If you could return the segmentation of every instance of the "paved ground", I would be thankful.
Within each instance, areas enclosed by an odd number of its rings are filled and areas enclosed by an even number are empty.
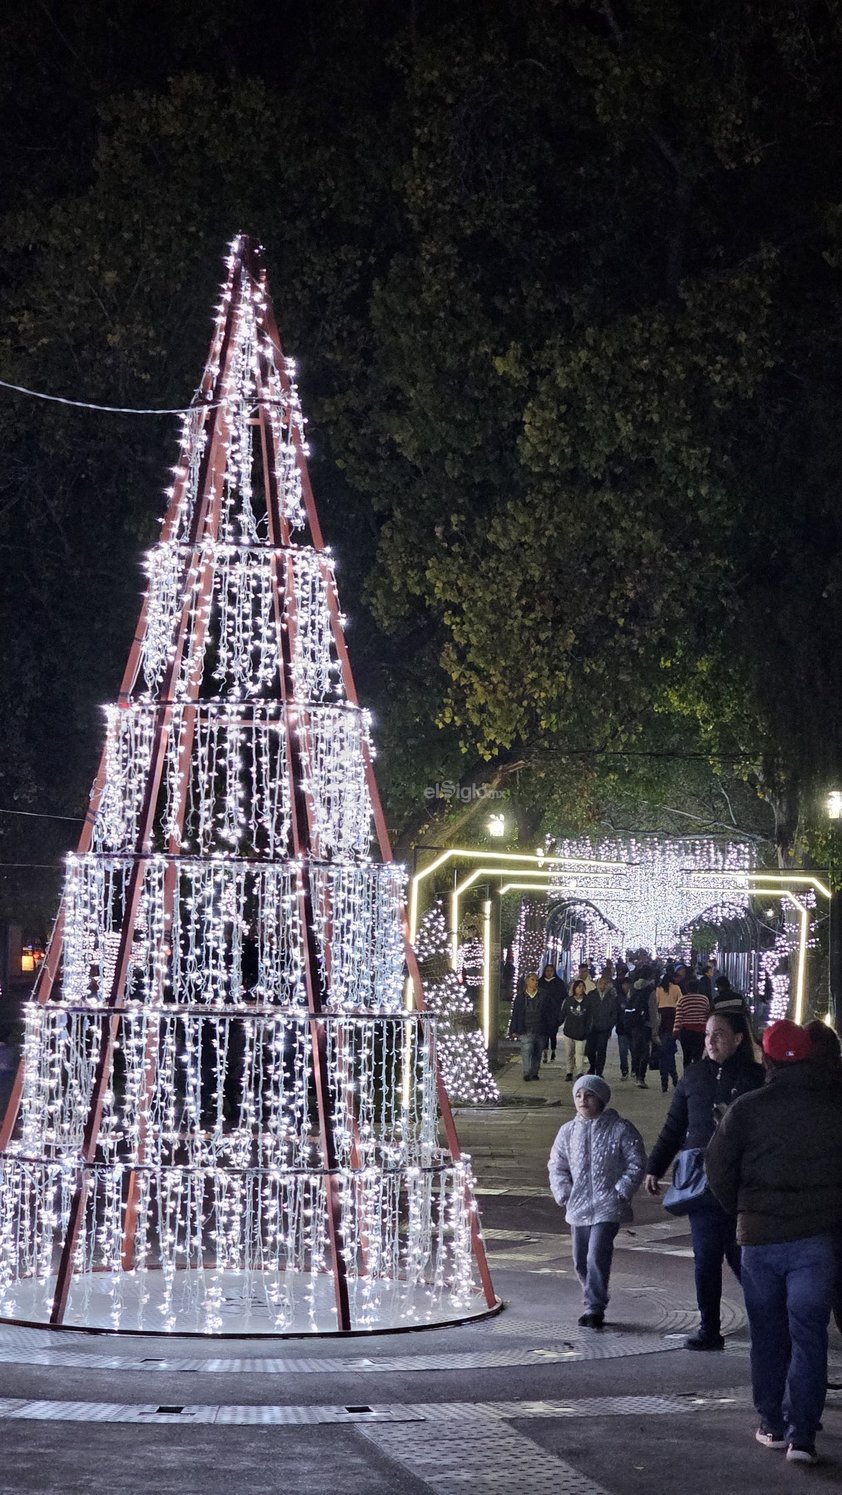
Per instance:
[[[689,1239],[684,1224],[664,1216],[657,1201],[638,1200],[636,1224],[619,1235],[608,1328],[602,1332],[577,1329],[580,1297],[569,1259],[569,1238],[546,1186],[546,1159],[555,1130],[572,1112],[561,1066],[545,1066],[540,1083],[524,1085],[514,1058],[501,1078],[506,1104],[491,1112],[465,1112],[458,1117],[463,1146],[474,1154],[486,1236],[496,1286],[507,1306],[499,1316],[471,1326],[360,1340],[284,1341],[261,1345],[104,1338],[0,1328],[0,1492],[178,1492],[182,1495],[342,1492],[348,1495],[462,1495],[466,1492],[543,1495],[650,1495],[653,1491],[783,1493],[808,1481],[837,1489],[842,1479],[842,1394],[831,1391],[821,1443],[824,1464],[806,1471],[754,1443],[745,1322],[736,1283],[727,1283],[727,1352],[701,1356],[682,1349],[682,1332],[695,1326]],[[613,1063],[608,1074],[619,1106],[652,1141],[665,1107],[659,1089],[621,1084]],[[834,1336],[831,1380],[842,1383],[842,1344]]]

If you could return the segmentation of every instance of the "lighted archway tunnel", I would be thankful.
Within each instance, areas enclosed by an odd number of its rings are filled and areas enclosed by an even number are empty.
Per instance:
[[[514,936],[515,984],[525,962],[534,970],[546,953],[571,953],[592,962],[643,947],[659,958],[689,955],[694,927],[715,925],[714,941],[721,968],[753,998],[763,1000],[771,983],[773,1017],[789,1012],[800,1021],[806,1016],[808,957],[817,918],[822,916],[831,894],[817,873],[758,868],[753,845],[702,838],[690,839],[631,838],[595,844],[587,840],[559,842],[534,854],[492,851],[487,848],[446,848],[413,876],[410,888],[410,930],[414,934],[426,898],[445,878],[452,884],[448,903],[453,965],[457,966],[464,914],[482,892],[481,919],[483,938],[482,1024],[490,1046],[495,1042],[501,950],[501,906],[505,898],[518,895],[517,925]],[[554,909],[556,928],[546,927]],[[771,946],[767,931],[775,928]]]

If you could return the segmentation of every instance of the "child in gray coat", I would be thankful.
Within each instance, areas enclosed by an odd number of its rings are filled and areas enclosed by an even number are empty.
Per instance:
[[[646,1155],[643,1140],[636,1128],[612,1108],[606,1108],[612,1092],[603,1078],[590,1074],[581,1076],[572,1087],[577,1116],[561,1127],[554,1141],[549,1160],[549,1184],[556,1203],[566,1207],[566,1219],[571,1226],[574,1266],[583,1289],[584,1311],[578,1321],[581,1326],[597,1328],[603,1327],[615,1238],[621,1224],[632,1219],[631,1199],[644,1179]]]

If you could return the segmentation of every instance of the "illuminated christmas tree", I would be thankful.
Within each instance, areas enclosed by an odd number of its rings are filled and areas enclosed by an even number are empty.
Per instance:
[[[420,967],[426,1010],[438,1017],[437,1032],[438,1053],[445,1087],[450,1098],[471,1104],[493,1104],[499,1100],[499,1091],[490,1070],[482,1033],[477,1026],[473,993],[469,987],[460,983],[450,964],[450,945],[444,913],[440,903],[435,903],[422,919],[415,945]]]
[[[161,538],[148,557],[148,588],[117,703],[107,709],[105,745],[79,850],[68,858],[62,906],[28,1013],[23,1060],[0,1140],[0,1315],[89,1328],[252,1334],[388,1327],[465,1317],[494,1305],[471,1189],[436,1066],[434,1018],[403,1009],[404,961],[418,974],[404,938],[402,870],[393,864],[374,780],[368,718],[356,701],[330,555],[324,547],[307,474],[304,428],[291,364],[282,355],[260,251],[242,238],[232,244],[210,355],[196,402],[187,415]],[[439,1112],[449,1146],[438,1145]]]
[[[465,929],[463,939],[457,950],[456,971],[459,981],[475,993],[482,987],[485,952],[482,939],[472,922]]]

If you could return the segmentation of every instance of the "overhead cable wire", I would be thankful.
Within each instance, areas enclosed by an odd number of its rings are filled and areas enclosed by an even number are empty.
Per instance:
[[[35,390],[0,379],[0,387],[33,398],[66,406],[100,412],[133,415],[156,416],[189,415],[199,408],[206,409],[218,408],[213,403],[196,400],[188,407],[161,408],[119,407],[62,397]]]
[[[0,379],[0,388],[39,400],[79,409],[126,415],[151,416],[189,416],[200,410],[211,410],[219,408],[226,402],[205,400],[197,396],[189,406],[164,408],[142,407],[120,407],[58,396]],[[255,409],[259,406],[285,405],[285,399],[268,398],[264,397],[260,399],[255,398],[251,403]]]
[[[71,816],[47,812],[36,812],[0,807],[0,814],[19,817],[49,819],[70,822],[76,824],[82,823],[85,817],[81,816]]]

